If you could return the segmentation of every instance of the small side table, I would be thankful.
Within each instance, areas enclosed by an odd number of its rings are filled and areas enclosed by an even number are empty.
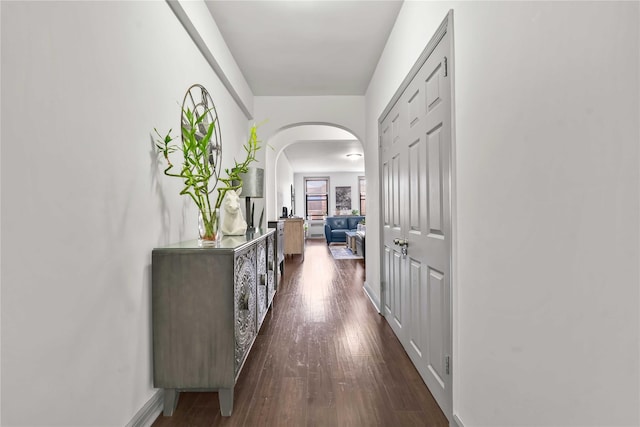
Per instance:
[[[355,241],[356,253],[360,255],[364,258],[365,258],[365,233],[360,231],[361,232],[356,232]]]
[[[352,253],[356,254],[356,242],[357,232],[347,231],[346,232],[345,231],[347,247],[352,251]]]

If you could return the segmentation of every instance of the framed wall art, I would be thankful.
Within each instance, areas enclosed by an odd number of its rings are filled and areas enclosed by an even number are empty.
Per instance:
[[[351,186],[335,186],[336,207],[336,211],[340,212],[343,211],[351,211]]]

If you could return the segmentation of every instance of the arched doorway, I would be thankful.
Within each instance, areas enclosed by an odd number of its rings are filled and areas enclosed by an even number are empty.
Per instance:
[[[282,208],[286,207],[289,212],[293,209],[294,215],[306,218],[304,176],[321,176],[329,178],[329,190],[327,196],[327,214],[335,213],[335,187],[351,187],[352,210],[360,210],[361,191],[358,182],[358,177],[365,179],[364,149],[361,139],[353,132],[341,126],[329,123],[299,123],[283,126],[268,139],[266,153],[266,209],[268,218],[273,219],[282,216]],[[348,153],[354,156],[347,157]]]

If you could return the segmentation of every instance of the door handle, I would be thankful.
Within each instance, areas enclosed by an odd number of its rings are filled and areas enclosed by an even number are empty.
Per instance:
[[[394,239],[394,244],[400,246],[401,248],[401,252],[403,259],[407,254],[407,250],[409,242],[405,239],[396,239],[398,238]]]
[[[404,239],[394,239],[394,244],[403,247],[407,247],[408,245],[408,240]]]

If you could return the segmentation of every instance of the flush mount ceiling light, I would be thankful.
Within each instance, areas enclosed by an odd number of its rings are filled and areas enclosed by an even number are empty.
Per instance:
[[[345,156],[350,159],[356,159],[363,156],[359,153],[350,153]]]

